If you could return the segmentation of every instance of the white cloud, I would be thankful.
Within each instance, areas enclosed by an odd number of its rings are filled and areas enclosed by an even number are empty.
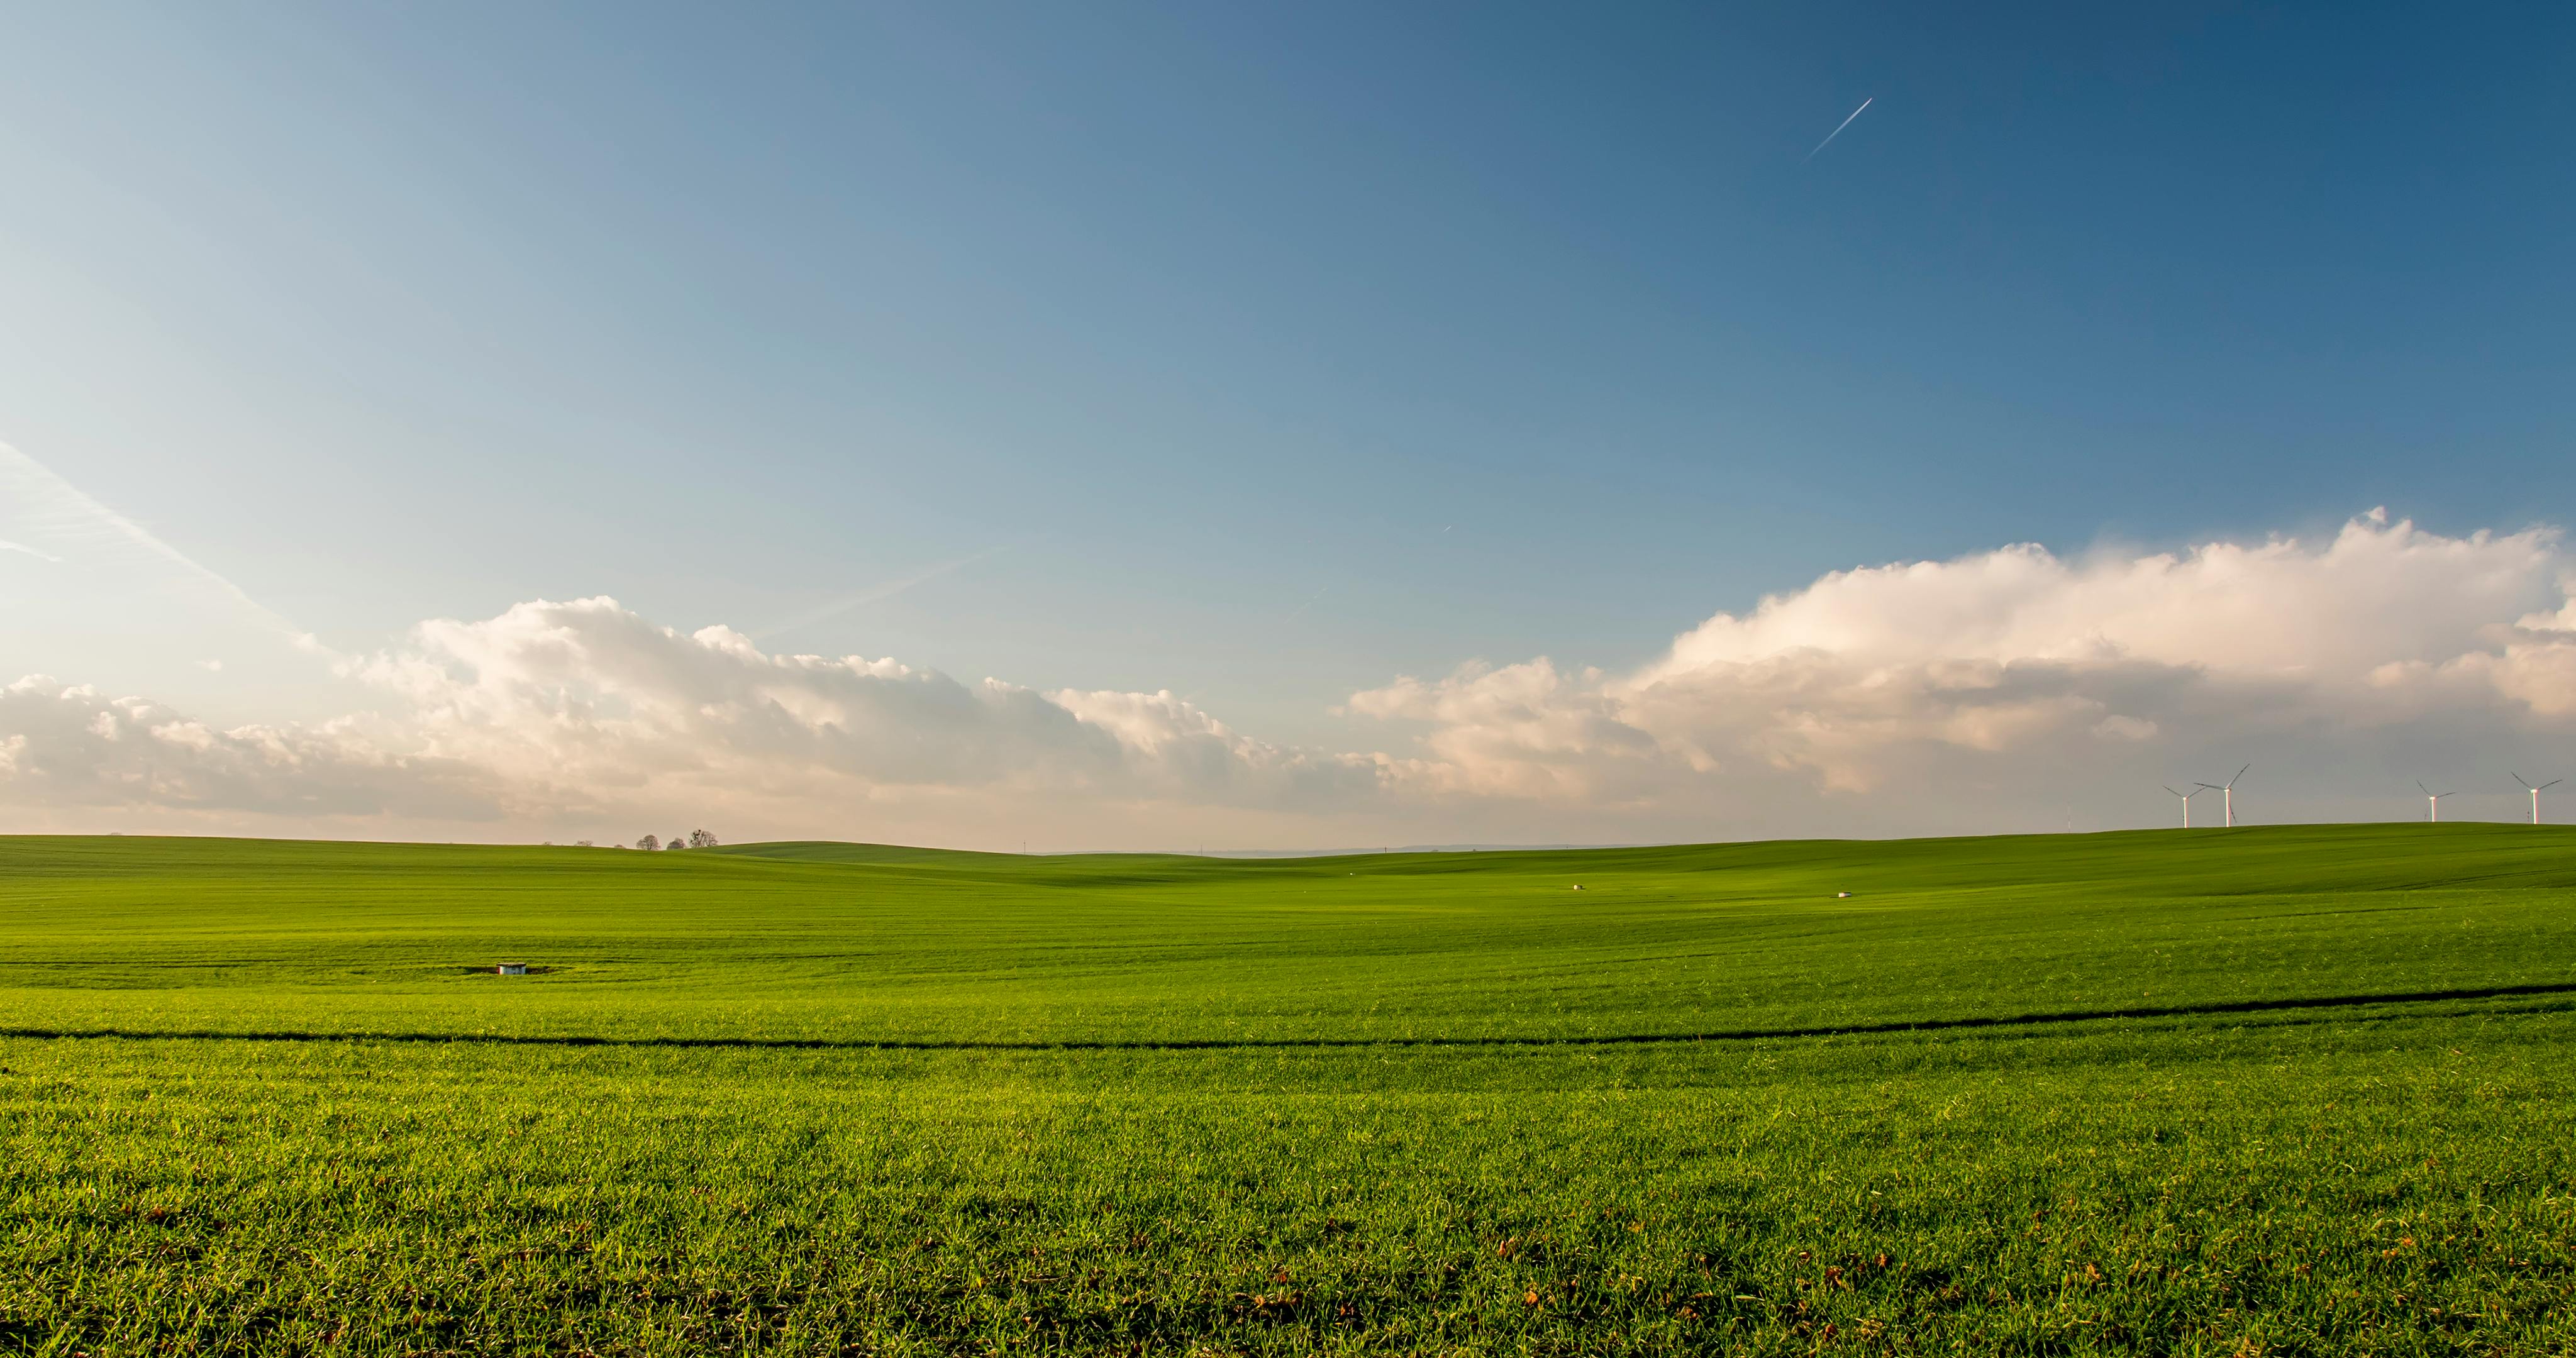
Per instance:
[[[1374,760],[1291,752],[1238,734],[1173,693],[1040,692],[995,680],[966,683],[889,659],[770,654],[724,626],[684,634],[652,623],[608,598],[524,603],[486,621],[422,623],[400,646],[341,667],[388,698],[387,710],[316,725],[213,731],[155,704],[31,678],[0,693],[0,729],[18,742],[0,776],[0,800],[69,805],[264,812],[298,817],[397,816],[540,822],[571,816],[655,824],[679,814],[744,824],[835,825],[852,834],[851,816],[816,816],[816,806],[938,805],[971,795],[989,811],[1032,799],[1290,810],[1372,796],[1380,778]]]
[[[2492,745],[2518,731],[2563,731],[2576,712],[2576,567],[2554,530],[2447,538],[2373,512],[2319,545],[2281,537],[2255,545],[2212,543],[2184,553],[2061,558],[2035,546],[1834,573],[1740,615],[1721,613],[1677,637],[1666,656],[1632,674],[1563,673],[1546,658],[1498,668],[1472,664],[1441,680],[1405,679],[1351,698],[1352,713],[1424,723],[1418,759],[1391,764],[1404,784],[1424,791],[1640,802],[1685,795],[1690,784],[1783,784],[1831,793],[1894,791],[1919,806],[1943,778],[1964,773],[2002,781],[2084,769],[2116,746],[2167,743],[2195,748],[2270,739],[2365,741],[2438,727]]]
[[[2320,546],[2280,537],[2252,546],[2213,542],[2183,554],[2105,555],[2069,562],[2028,544],[1944,562],[1922,562],[1830,574],[1795,594],[1767,598],[1747,617],[1719,614],[1677,639],[1669,657],[1637,678],[1642,683],[1806,653],[1825,653],[1858,667],[1965,661],[2085,663],[2124,660],[2237,672],[2352,677],[2380,663],[2450,658],[2497,639],[2493,627],[2564,600],[2567,559],[2554,531],[2446,538],[2372,511]]]
[[[1240,735],[1172,693],[1041,692],[995,680],[967,683],[890,659],[765,654],[745,636],[721,626],[686,634],[654,624],[607,598],[521,604],[490,620],[425,622],[400,646],[342,667],[390,699],[387,711],[315,726],[209,733],[154,705],[32,679],[13,689],[0,729],[28,735],[34,751],[9,791],[40,789],[49,799],[244,804],[127,776],[70,777],[85,763],[106,764],[104,747],[151,732],[166,770],[205,764],[209,782],[240,787],[245,770],[303,779],[306,793],[277,802],[280,812],[373,814],[387,809],[383,778],[390,767],[442,770],[445,799],[474,796],[479,816],[648,814],[658,805],[721,807],[745,814],[818,798],[859,799],[905,789],[1284,807],[1373,792],[1379,777],[1373,760],[1289,751]],[[61,715],[77,708],[88,724],[73,733]]]
[[[846,781],[877,787],[1002,787],[1115,797],[1164,797],[1264,803],[1293,800],[1323,787],[1362,792],[1374,786],[1375,770],[1367,760],[1313,758],[1242,737],[1171,693],[1044,693],[991,679],[970,684],[890,659],[765,654],[745,635],[717,626],[686,635],[655,625],[606,598],[522,604],[489,621],[424,623],[405,648],[355,664],[351,672],[405,699],[408,726],[424,751],[486,767],[550,799],[670,783],[781,797],[804,796]]]
[[[487,772],[439,758],[388,752],[345,723],[308,729],[252,726],[219,732],[144,699],[107,697],[95,690],[35,675],[0,688],[0,800],[52,809],[139,807],[190,813],[247,813],[304,818],[400,816],[426,820],[490,821],[500,816],[500,790]]]
[[[0,804],[246,818],[283,833],[452,824],[608,832],[710,823],[729,837],[810,833],[1008,846],[1033,829],[1057,847],[1534,838],[1554,841],[1994,828],[2075,803],[2119,824],[2166,814],[2156,783],[2219,775],[2252,757],[2263,771],[2238,797],[2349,815],[2329,791],[2541,753],[2576,729],[2576,561],[2553,530],[2448,538],[2373,514],[2322,542],[2213,543],[2182,553],[2054,555],[2033,546],[1837,573],[1683,632],[1662,658],[1624,675],[1530,659],[1354,693],[1341,710],[1376,754],[1319,753],[1261,742],[1171,692],[1044,691],[990,679],[966,682],[890,659],[773,654],[724,626],[681,634],[605,599],[524,603],[483,621],[432,621],[341,670],[378,694],[377,709],[316,723],[214,729],[150,702],[32,679],[0,691]]]

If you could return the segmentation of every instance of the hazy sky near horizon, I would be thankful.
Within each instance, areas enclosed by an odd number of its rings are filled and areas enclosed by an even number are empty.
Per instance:
[[[0,825],[470,838],[835,835],[1010,848],[1698,838],[2160,824],[2174,783],[2258,761],[2273,817],[2409,815],[2413,778],[2464,788],[2446,815],[2515,814],[2510,759],[2576,774],[2576,567],[2554,526],[2576,522],[2576,292],[2565,237],[2576,145],[2564,7],[2250,6],[1483,6],[99,6],[17,11],[0,22],[0,452],[0,685],[0,764]]]

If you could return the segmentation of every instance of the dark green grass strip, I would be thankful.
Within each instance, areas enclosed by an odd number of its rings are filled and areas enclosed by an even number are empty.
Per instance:
[[[654,1049],[1022,1052],[1292,1050],[1391,1048],[1542,1048],[1792,1040],[2266,1013],[2270,1012],[2412,1005],[2576,994],[2576,983],[2273,999],[1841,1025],[1764,1028],[1698,1033],[1300,1038],[1021,1041],[487,1034],[483,1033],[79,1029],[0,1027],[0,1037],[45,1040],[109,1039],[289,1043],[313,1042],[472,1044],[543,1047],[616,1047]]]

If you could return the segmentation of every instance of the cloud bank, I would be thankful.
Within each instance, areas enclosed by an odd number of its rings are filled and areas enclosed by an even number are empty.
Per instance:
[[[1946,781],[2003,786],[2147,764],[2146,752],[2222,764],[2222,752],[2261,751],[2340,771],[2444,739],[2481,758],[2535,735],[2564,737],[2576,715],[2576,567],[2554,529],[2448,538],[2373,512],[2323,542],[2209,543],[2186,552],[2061,558],[2029,544],[1953,559],[1836,572],[1740,614],[1720,613],[1677,637],[1666,655],[1632,674],[1562,669],[1545,657],[1498,667],[1475,662],[1434,681],[1407,677],[1350,698],[1351,713],[1420,725],[1420,757],[1390,764],[1401,785],[1424,795],[1563,799],[1649,806],[1709,783],[1827,799],[1875,794],[1928,809]]]
[[[2141,824],[2168,809],[2150,784],[2262,763],[2276,804],[2332,813],[2336,786],[2489,760],[2547,758],[2576,733],[2576,563],[2554,529],[2446,538],[2373,513],[2321,542],[2208,543],[2183,552],[2060,557],[2034,546],[1840,572],[1681,632],[1664,655],[1629,673],[1562,667],[1545,657],[1392,680],[1343,703],[1358,753],[1294,749],[1248,737],[1173,693],[1087,692],[958,679],[889,659],[773,654],[725,626],[679,633],[604,598],[520,604],[489,620],[425,622],[386,650],[340,662],[381,699],[374,709],[321,721],[215,730],[154,703],[32,677],[0,690],[0,804],[45,808],[54,820],[144,812],[304,833],[447,825],[478,838],[534,837],[546,827],[720,825],[730,838],[823,834],[1012,847],[1032,823],[1087,847],[1168,845],[1213,832],[1244,846],[1473,838],[1634,839],[2021,828],[2048,809],[2083,806],[2092,819]]]
[[[942,805],[953,818],[1049,801],[1255,809],[1283,813],[1341,805],[1374,793],[1380,777],[1372,759],[1287,750],[1245,737],[1172,693],[1045,692],[988,679],[971,684],[889,659],[770,654],[725,626],[685,634],[655,624],[608,598],[522,603],[489,620],[424,622],[393,649],[344,661],[340,669],[384,697],[384,709],[313,724],[214,730],[151,702],[30,677],[0,692],[0,800],[32,804],[511,825],[632,822],[651,828],[672,817],[858,831],[888,804]]]
[[[670,785],[790,798],[835,791],[947,787],[1285,805],[1375,785],[1369,761],[1311,756],[1246,739],[1172,694],[1046,692],[988,679],[971,684],[889,659],[765,654],[747,637],[721,625],[682,635],[603,598],[521,604],[488,621],[423,623],[405,647],[355,664],[354,674],[402,700],[406,728],[422,752],[494,771],[510,786],[548,803]]]

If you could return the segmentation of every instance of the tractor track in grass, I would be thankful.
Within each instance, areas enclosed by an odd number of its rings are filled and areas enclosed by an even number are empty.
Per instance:
[[[202,1041],[256,1043],[371,1043],[689,1050],[1059,1052],[1113,1052],[1423,1048],[1555,1048],[1706,1044],[2027,1028],[2112,1021],[2208,1017],[2549,997],[2576,994],[2576,982],[2234,1001],[1845,1024],[1736,1029],[1691,1033],[1445,1036],[1005,1040],[642,1036],[408,1032],[249,1031],[0,1027],[0,1038],[39,1040]]]

